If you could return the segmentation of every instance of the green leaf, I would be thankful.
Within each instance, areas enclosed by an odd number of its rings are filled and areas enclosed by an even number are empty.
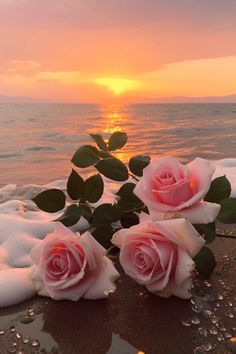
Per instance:
[[[124,228],[128,228],[139,223],[139,218],[135,213],[131,212],[129,213],[127,213],[123,214],[121,218],[120,219],[121,223]]]
[[[206,224],[201,224],[193,225],[202,236],[203,234],[207,244],[208,244],[214,241],[216,237],[216,233],[215,224],[213,221],[212,223]]]
[[[122,185],[116,194],[123,199],[127,201],[138,202],[140,202],[140,200],[133,192],[134,189],[136,185],[133,183],[127,183],[123,185]]]
[[[67,192],[71,199],[74,200],[78,200],[81,196],[83,192],[84,186],[84,182],[83,180],[77,172],[73,169],[69,177],[67,184]]]
[[[95,166],[98,171],[103,175],[106,177],[115,181],[124,181],[128,179],[128,172],[127,168],[121,161],[114,157],[110,157],[99,161]]]
[[[121,211],[124,212],[138,211],[136,208],[138,207],[142,208],[143,204],[142,202],[138,201],[128,201],[124,199],[119,199],[121,200],[118,200],[117,204]]]
[[[101,135],[97,134],[89,134],[90,136],[96,143],[101,150],[103,150],[107,151],[108,148],[106,143]]]
[[[115,221],[120,219],[122,215],[122,212],[120,208],[117,203],[114,203],[112,206],[115,210],[114,214],[116,215],[116,220]]]
[[[195,264],[196,262],[196,267],[200,274],[204,275],[205,276],[209,276],[213,271],[216,265],[216,263],[214,255],[212,251],[208,248],[204,246],[200,251],[194,258]]]
[[[77,150],[72,158],[72,162],[75,166],[83,168],[88,167],[95,164],[100,160],[99,153],[99,152],[96,147],[89,145],[86,145],[82,146]]]
[[[150,157],[146,155],[137,155],[133,157],[132,157],[129,162],[129,168],[132,173],[137,176],[141,177],[143,174],[143,170],[150,162]]]
[[[128,137],[127,139],[127,134],[122,132],[114,132],[110,137],[109,141],[108,142],[108,147],[109,151],[113,151],[121,148],[126,144]]]
[[[64,193],[61,190],[57,189],[50,189],[40,193],[32,199],[37,206],[43,211],[53,213],[58,211],[64,208],[65,204],[66,197]]]
[[[101,225],[96,228],[92,233],[93,237],[106,249],[110,247],[111,245],[110,241],[114,232],[112,226],[109,224],[105,225]]]
[[[82,213],[82,215],[89,223],[90,225],[92,218],[92,212],[89,206],[84,204],[80,204],[80,208]]]
[[[70,205],[60,217],[54,220],[55,221],[59,221],[64,225],[68,227],[73,225],[77,223],[79,220],[81,216],[81,209],[75,204],[71,205]]]
[[[119,219],[119,215],[115,207],[111,204],[106,203],[99,206],[94,210],[93,215],[93,224],[97,225],[98,224],[105,224],[110,223]]]
[[[226,177],[227,176],[222,176],[214,179],[211,183],[211,185],[209,190],[204,199],[204,200],[209,202],[218,203],[224,199],[230,196],[231,192],[231,187],[230,183]]]
[[[149,214],[149,211],[146,205],[143,205],[141,209],[141,211],[146,212],[144,213]]]
[[[100,174],[98,174],[90,177],[85,181],[83,197],[84,200],[90,202],[90,203],[94,203],[98,201],[101,197],[103,193],[104,187],[103,179],[102,178]]]
[[[106,158],[112,157],[112,155],[110,153],[106,151],[101,150],[97,153],[99,153],[99,157],[103,159]]]
[[[219,213],[216,219],[223,223],[227,224],[236,223],[236,198],[227,198],[223,200],[222,200],[220,204],[221,204],[221,208]]]

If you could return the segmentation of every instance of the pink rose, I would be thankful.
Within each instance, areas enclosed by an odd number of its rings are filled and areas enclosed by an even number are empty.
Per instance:
[[[32,276],[37,291],[40,295],[47,296],[57,300],[66,299],[76,301],[81,298],[90,299],[96,299],[106,297],[109,292],[113,292],[115,289],[114,281],[119,277],[119,275],[112,263],[105,255],[106,251],[92,236],[88,231],[81,235],[75,234],[62,225],[58,223],[55,228],[54,233],[48,234],[43,241],[42,241],[32,249],[31,256],[35,264]]]
[[[116,232],[113,236],[112,243],[120,248],[120,262],[126,274],[130,276],[140,284],[144,285],[150,292],[164,297],[168,297],[174,295],[184,299],[191,297],[190,291],[192,284],[191,274],[194,268],[195,264],[192,259],[200,250],[205,242],[203,238],[198,234],[193,226],[186,219],[174,219],[156,222],[149,221],[138,224],[128,229],[122,229]]]
[[[203,201],[203,199],[210,187],[212,176],[214,172],[214,167],[205,159],[197,158],[185,166],[178,162],[175,158],[170,157],[166,157],[158,160],[152,160],[150,164],[143,170],[143,176],[137,184],[133,192],[145,203],[149,210],[150,216],[153,220],[162,220],[174,218],[187,218],[190,222],[206,224],[214,221],[220,209],[220,205]]]

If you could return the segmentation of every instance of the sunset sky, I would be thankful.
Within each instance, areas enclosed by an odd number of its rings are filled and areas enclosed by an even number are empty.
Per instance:
[[[159,97],[180,96],[219,96],[236,94],[236,0],[230,0],[21,0],[0,0],[0,95],[21,96],[66,102],[102,102],[115,100],[129,102],[149,101]]]

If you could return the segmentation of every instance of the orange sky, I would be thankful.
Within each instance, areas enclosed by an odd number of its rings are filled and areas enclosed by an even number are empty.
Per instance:
[[[135,102],[153,100],[158,97],[181,96],[215,96],[236,94],[236,9],[235,0],[104,0],[0,0],[0,95],[19,96],[27,96],[37,99],[46,99],[60,101],[87,102],[126,101]]]

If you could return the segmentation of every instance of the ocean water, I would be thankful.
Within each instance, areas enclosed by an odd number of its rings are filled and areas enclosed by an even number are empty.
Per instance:
[[[63,178],[69,175],[71,168],[70,160],[77,148],[81,145],[91,141],[87,133],[102,133],[107,139],[112,132],[119,130],[127,132],[129,139],[125,148],[117,152],[117,156],[125,161],[137,153],[146,153],[156,157],[171,155],[177,157],[180,161],[187,162],[197,156],[213,160],[236,157],[236,104],[166,104],[102,105],[66,104],[10,104],[0,104],[0,120],[1,124],[0,143],[0,187],[9,184],[15,184],[22,185],[31,183],[44,184],[57,179]]]

